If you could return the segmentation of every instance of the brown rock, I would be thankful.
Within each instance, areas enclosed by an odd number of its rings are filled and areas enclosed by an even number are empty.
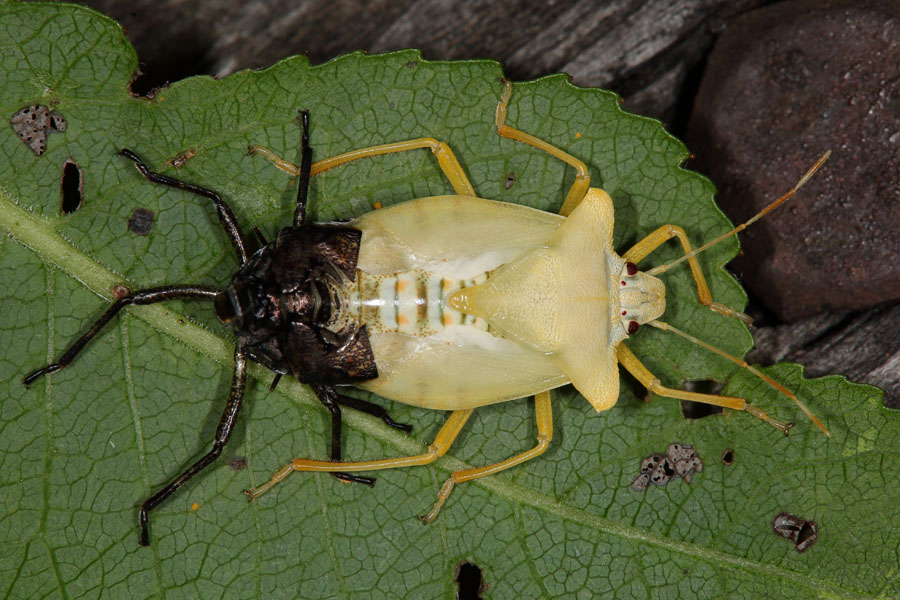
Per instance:
[[[688,128],[688,144],[697,157],[697,169],[709,175],[719,187],[719,204],[734,221],[743,221],[790,188],[826,149],[834,151],[830,160],[791,202],[742,234],[745,255],[732,266],[759,298],[783,319],[790,320],[825,310],[856,309],[900,298],[900,6],[894,1],[801,0],[754,11],[729,23],[710,56]]]

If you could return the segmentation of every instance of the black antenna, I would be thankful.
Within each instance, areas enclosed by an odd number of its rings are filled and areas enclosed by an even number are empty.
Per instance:
[[[305,221],[306,213],[306,207],[311,170],[312,158],[312,149],[309,143],[309,112],[303,109],[300,114],[302,129],[301,159],[299,177],[297,200],[297,204],[294,216],[294,227],[301,227]]]

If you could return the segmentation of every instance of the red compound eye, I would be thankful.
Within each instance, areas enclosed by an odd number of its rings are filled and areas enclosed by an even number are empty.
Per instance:
[[[638,271],[638,269],[635,263],[631,262],[627,262],[625,266],[626,266],[626,271],[628,276],[634,276]]]
[[[632,335],[637,332],[637,331],[639,327],[639,322],[633,320],[628,323],[627,330],[628,335]]]

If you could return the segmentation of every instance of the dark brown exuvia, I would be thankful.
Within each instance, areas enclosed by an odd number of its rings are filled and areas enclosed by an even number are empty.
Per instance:
[[[381,406],[339,394],[334,386],[378,377],[365,328],[336,331],[330,322],[333,312],[338,311],[324,281],[355,278],[361,232],[339,224],[310,224],[305,221],[312,152],[308,142],[309,115],[303,111],[302,157],[296,209],[292,225],[281,230],[276,240],[252,254],[230,207],[213,191],[151,171],[135,153],[125,148],[119,153],[133,162],[142,175],[152,182],[197,194],[211,200],[241,264],[224,291],[196,285],[172,285],[130,292],[120,296],[92,326],[63,352],[57,361],[27,374],[23,381],[25,385],[68,366],[87,345],[126,305],[145,305],[175,299],[202,299],[214,302],[218,318],[235,329],[236,341],[231,389],[210,451],[142,503],[139,515],[141,545],[149,546],[149,512],[218,458],[229,439],[244,396],[248,358],[260,363],[276,373],[271,389],[276,386],[281,376],[288,373],[308,384],[332,415],[331,460],[341,460],[341,406],[350,406],[380,418],[388,425],[407,432],[412,427],[392,421]],[[372,485],[374,478],[345,473],[331,473],[340,480]]]

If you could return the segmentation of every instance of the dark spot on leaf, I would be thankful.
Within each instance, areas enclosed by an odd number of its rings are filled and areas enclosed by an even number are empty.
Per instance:
[[[52,111],[49,116],[50,120],[49,127],[50,125],[50,132],[64,132],[67,127],[67,122],[60,112],[56,111]]]
[[[482,569],[473,563],[468,561],[457,564],[456,571],[455,581],[457,585],[457,600],[481,600],[486,587],[482,577]]]
[[[811,546],[816,543],[818,535],[818,524],[814,521],[808,521],[790,513],[783,512],[778,514],[773,520],[772,526],[773,530],[776,534],[789,540],[794,543],[795,549],[799,552],[804,552]]]
[[[29,105],[14,113],[10,119],[10,126],[17,135],[37,156],[41,156],[46,148],[46,141],[48,133],[64,132],[68,125],[62,114],[56,111],[51,111],[47,106],[39,105]]]
[[[511,172],[506,175],[505,179],[504,184],[505,189],[508,190],[515,184],[516,180],[515,173]]]
[[[728,448],[723,451],[721,460],[723,465],[729,466],[733,464],[734,458],[734,452],[732,448]]]
[[[236,457],[231,459],[229,465],[232,470],[237,471],[243,470],[247,466],[247,462],[245,457]]]
[[[70,159],[63,163],[61,182],[61,209],[64,214],[70,214],[76,211],[81,205],[83,200],[84,184],[82,171],[78,165]]]
[[[702,471],[703,467],[703,462],[691,446],[676,443],[672,443],[667,450],[667,458],[673,462],[676,475],[681,477],[691,484],[693,473]]]
[[[128,228],[134,233],[138,235],[147,235],[152,229],[155,216],[153,212],[147,209],[138,207],[139,208],[135,208],[128,222]]]
[[[632,481],[632,486],[634,490],[643,491],[651,484],[658,485],[665,485],[671,478],[674,473],[674,470],[666,457],[660,454],[653,454],[644,458],[640,466],[640,471],[636,478]]]
[[[794,515],[787,513],[780,513],[773,519],[773,531],[780,536],[789,539],[795,539],[798,531],[801,520]]]
[[[678,443],[673,443],[668,447],[666,455],[658,454],[652,454],[642,460],[639,473],[632,482],[632,488],[638,491],[646,490],[650,485],[665,486],[671,479],[679,477],[689,483],[692,481],[693,473],[703,471],[703,462],[691,446]]]
[[[654,471],[650,475],[651,482],[657,485],[665,485],[675,474],[674,466],[667,457],[663,457]]]
[[[413,68],[419,65],[417,61],[410,61],[405,64],[405,66],[408,68]]]

